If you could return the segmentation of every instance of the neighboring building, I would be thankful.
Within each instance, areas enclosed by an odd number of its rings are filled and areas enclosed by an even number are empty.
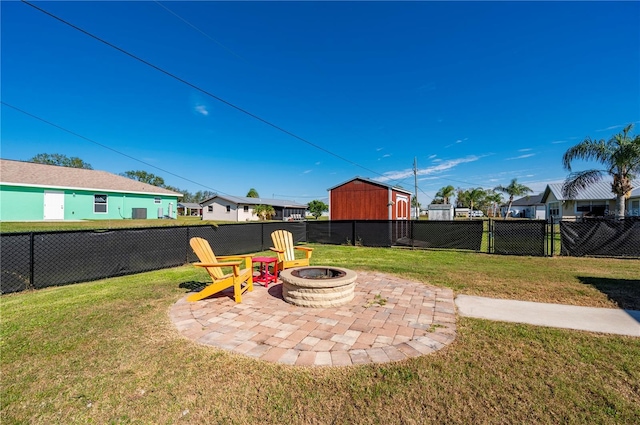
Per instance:
[[[178,204],[177,211],[178,215],[185,216],[198,216],[202,217],[202,206],[197,203],[179,202]]]
[[[411,214],[410,208],[412,193],[404,189],[365,178],[358,177],[340,184],[329,189],[329,214],[331,220],[408,220]]]
[[[428,219],[431,220],[447,221],[454,220],[454,206],[451,204],[430,204],[428,207]]]
[[[79,220],[90,219],[175,218],[178,198],[184,195],[169,190],[103,171],[65,167],[10,160],[0,159],[0,221]]]
[[[542,220],[546,219],[546,209],[545,205],[542,201],[543,193],[536,195],[526,196],[513,201],[511,208],[511,212],[510,217],[517,218],[542,219]],[[508,204],[501,205],[500,211],[503,217],[507,214]]]
[[[200,203],[203,208],[203,220],[236,221],[240,222],[247,221],[256,221],[260,219],[254,212],[255,206],[260,205],[269,205],[273,207],[276,214],[272,219],[277,220],[285,220],[304,219],[307,206],[303,204],[299,204],[292,201],[285,200],[231,196],[227,195],[216,195]]]
[[[572,219],[585,216],[591,217],[610,216],[615,214],[616,202],[616,198],[611,189],[611,181],[600,181],[579,192],[575,199],[570,200],[566,199],[562,196],[562,189],[563,183],[557,183],[549,184],[542,195],[541,202],[545,204],[547,217],[567,219]],[[625,203],[625,214],[629,216],[640,216],[640,181],[636,179],[633,183],[634,189]]]

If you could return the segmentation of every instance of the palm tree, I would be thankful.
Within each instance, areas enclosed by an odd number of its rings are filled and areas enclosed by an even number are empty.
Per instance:
[[[470,205],[470,212],[474,210],[474,204],[480,203],[486,195],[485,190],[480,187],[472,189],[471,189],[467,191],[467,198]]]
[[[486,198],[485,198],[488,204],[487,212],[487,216],[489,216],[489,207],[491,208],[492,212],[492,216],[495,216],[496,212],[496,208],[502,201],[502,194],[498,193],[493,190],[488,190],[486,193]]]
[[[250,189],[247,194],[246,197],[254,198],[258,198],[260,197],[258,193],[255,188],[250,188]]]
[[[450,197],[454,195],[455,193],[455,189],[453,186],[449,185],[450,186],[443,187],[436,193],[435,197],[437,197],[442,198],[444,202],[442,203],[446,204],[449,204]]]
[[[259,204],[261,205],[256,205],[253,210],[254,211],[252,212],[258,216],[260,220],[270,220],[275,214],[275,210],[272,205],[267,205]]]
[[[570,199],[574,198],[580,190],[601,180],[605,173],[613,178],[612,186],[612,192],[616,197],[616,214],[618,218],[623,218],[625,213],[625,200],[630,194],[633,189],[633,181],[640,169],[640,136],[630,137],[629,132],[634,125],[629,123],[622,132],[614,136],[607,141],[603,140],[594,140],[588,137],[584,140],[566,151],[563,157],[564,168],[571,173],[564,182],[562,190],[564,196]],[[594,160],[604,165],[605,169],[594,169],[576,172],[571,172],[571,163],[575,158],[587,161]]]
[[[515,196],[523,196],[533,191],[533,190],[526,186],[522,184],[517,183],[517,179],[513,178],[508,186],[504,186],[500,185],[494,188],[495,191],[501,192],[505,193],[509,195],[509,201],[507,211],[504,218],[506,220],[509,215],[511,211],[512,204]]]

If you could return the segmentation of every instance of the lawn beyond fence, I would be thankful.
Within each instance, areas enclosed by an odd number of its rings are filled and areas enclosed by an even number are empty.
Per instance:
[[[455,343],[436,353],[395,363],[337,368],[302,368],[264,362],[219,349],[199,345],[181,337],[167,316],[169,307],[185,295],[184,282],[208,282],[207,273],[190,265],[73,285],[14,294],[0,297],[2,354],[0,361],[2,373],[0,419],[1,424],[148,423],[292,424],[537,423],[593,423],[622,424],[637,423],[640,416],[640,369],[636,366],[640,353],[640,338],[625,337],[459,318]],[[396,274],[428,284],[453,288],[456,293],[606,307],[640,308],[640,285],[637,261],[597,258],[496,256],[472,252],[407,250],[345,246],[314,245],[312,264],[324,264]]]

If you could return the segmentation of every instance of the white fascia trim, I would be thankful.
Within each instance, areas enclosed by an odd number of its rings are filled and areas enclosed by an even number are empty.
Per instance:
[[[176,193],[175,195],[165,193],[147,192],[125,190],[109,189],[104,189],[77,187],[55,186],[45,185],[3,182],[0,181],[0,185],[12,186],[19,187],[28,187],[41,188],[51,190],[67,190],[88,191],[104,193],[104,192],[121,193],[135,194],[152,195],[175,197],[179,198],[185,195]]]

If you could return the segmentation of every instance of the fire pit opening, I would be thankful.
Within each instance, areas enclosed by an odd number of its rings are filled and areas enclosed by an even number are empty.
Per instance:
[[[309,268],[303,268],[295,269],[291,272],[293,276],[302,278],[307,279],[329,279],[342,277],[346,275],[346,272],[342,270],[330,268],[311,267]]]
[[[314,266],[316,267],[302,267],[285,270],[280,273],[280,277],[283,283],[283,297],[286,302],[303,307],[315,307],[320,308],[340,306],[349,303],[354,297],[357,274],[352,270],[336,267]]]

